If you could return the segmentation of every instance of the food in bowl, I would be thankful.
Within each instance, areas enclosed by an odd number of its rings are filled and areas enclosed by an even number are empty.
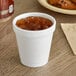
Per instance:
[[[76,0],[48,0],[48,3],[55,6],[63,9],[76,10]]]
[[[31,16],[26,18],[25,18],[18,20],[17,19],[16,25],[21,28],[27,30],[34,30],[32,31],[37,30],[41,30],[46,29],[52,26],[53,23],[51,23],[53,22],[48,19],[41,17],[35,17],[37,16],[33,17],[35,16]]]

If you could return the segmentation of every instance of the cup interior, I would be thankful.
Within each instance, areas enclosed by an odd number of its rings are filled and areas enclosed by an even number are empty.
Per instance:
[[[19,29],[17,25],[16,24],[17,20],[31,16],[35,16],[38,17],[36,16],[41,17],[51,20],[49,21],[52,21],[53,25],[51,27],[54,25],[56,25],[56,21],[55,18],[47,14],[43,13],[36,12],[32,12],[30,13],[25,13],[20,15],[16,17],[15,18],[13,21],[13,26],[17,28],[18,29]],[[36,30],[39,31],[41,30]],[[22,30],[23,30],[23,29],[22,28]],[[44,30],[45,30],[45,29],[44,28]]]
[[[40,36],[47,35],[47,32],[49,34],[55,31],[56,26],[56,22],[55,18],[50,15],[44,13],[36,12],[32,12],[30,13],[25,13],[18,16],[14,18],[13,23],[13,28],[15,33],[20,34],[21,34],[33,37],[37,37],[39,35]],[[28,17],[30,16],[34,16],[38,17],[36,16],[41,17],[51,20],[53,24],[52,25],[51,27],[47,28],[48,29],[33,31],[35,30],[31,31],[33,30],[27,30],[20,28],[16,25],[17,20]]]

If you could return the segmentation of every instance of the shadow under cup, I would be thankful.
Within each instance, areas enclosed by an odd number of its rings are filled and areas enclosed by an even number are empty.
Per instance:
[[[16,17],[15,18],[13,21],[13,28],[16,35],[16,38],[18,46],[20,59],[22,64],[30,67],[39,67],[44,65],[48,63],[48,62],[50,51],[51,46],[52,42],[53,34],[55,30],[56,26],[56,22],[55,18],[47,14],[38,12],[32,12],[30,13],[25,13],[20,15]],[[42,30],[33,31],[29,30],[25,30],[20,28],[16,25],[17,20],[28,17],[30,16],[34,16],[38,17],[36,16],[46,18],[52,21],[53,25],[50,27],[46,29]]]

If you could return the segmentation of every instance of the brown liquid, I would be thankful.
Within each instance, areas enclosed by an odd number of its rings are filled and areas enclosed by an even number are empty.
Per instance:
[[[48,19],[41,17],[37,17],[32,16],[25,18],[21,19],[16,22],[16,25],[21,28],[27,30],[34,30],[32,31],[37,30],[41,30],[46,29],[52,26],[53,23],[51,23],[53,22]]]

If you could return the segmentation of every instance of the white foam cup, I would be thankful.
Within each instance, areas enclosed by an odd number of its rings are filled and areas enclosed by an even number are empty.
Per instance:
[[[38,12],[33,12],[29,13],[25,13],[18,16],[14,18],[13,23],[13,28],[16,35],[16,38],[18,46],[20,59],[22,64],[30,67],[39,67],[44,65],[48,63],[50,51],[52,42],[53,34],[55,30],[56,26],[56,22],[55,18],[47,14]],[[17,20],[28,17],[30,16],[36,16],[46,18],[52,21],[53,25],[50,27],[46,29],[42,30],[33,31],[29,30],[25,30],[20,28],[16,25]]]

